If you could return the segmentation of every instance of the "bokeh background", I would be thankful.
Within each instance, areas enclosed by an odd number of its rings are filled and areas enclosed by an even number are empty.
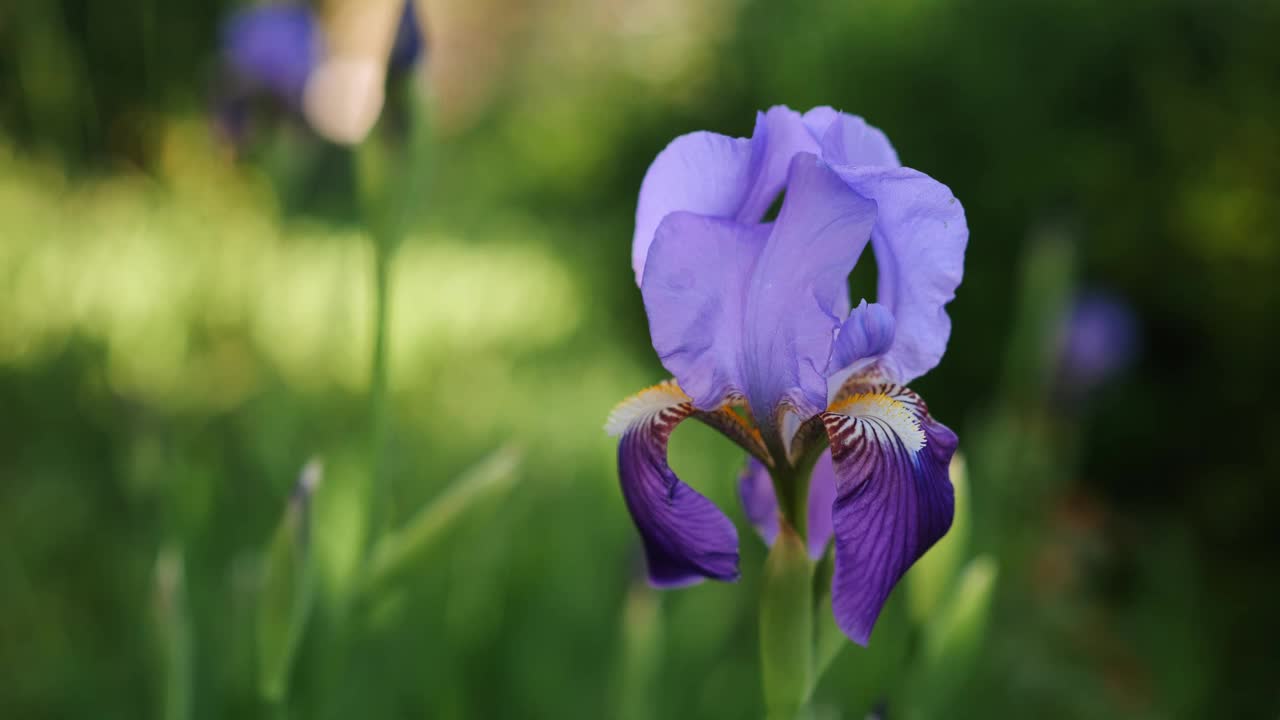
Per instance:
[[[861,115],[888,132],[904,162],[947,183],[966,207],[971,231],[964,282],[950,311],[955,327],[944,363],[914,386],[961,439],[969,470],[969,555],[983,553],[999,565],[985,626],[968,651],[921,674],[913,669],[921,640],[899,590],[867,649],[846,647],[815,693],[819,717],[912,716],[914,698],[945,687],[945,717],[1140,718],[1275,717],[1280,710],[1276,495],[1280,456],[1274,335],[1280,310],[1280,91],[1280,4],[1247,0],[814,2],[431,0],[415,8],[427,35],[413,65],[391,76],[380,124],[360,151],[323,140],[293,99],[247,79],[228,53],[228,20],[252,6],[229,2],[64,0],[0,5],[0,715],[8,718],[269,717],[759,717],[755,595],[763,553],[734,500],[739,454],[707,429],[682,426],[672,442],[674,468],[740,522],[744,580],[659,595],[642,585],[637,540],[617,491],[613,442],[600,428],[614,402],[662,378],[628,260],[636,194],[647,164],[673,136],[699,128],[747,136],[758,108],[828,104]],[[264,558],[304,464],[315,457],[325,470],[305,514],[315,596],[281,704],[259,696]],[[497,449],[515,468],[507,487],[456,508],[396,582],[358,599],[362,546],[378,496],[381,526],[399,527]],[[366,174],[397,160],[412,173],[383,172],[383,186],[414,180],[390,279],[386,400],[370,402],[376,277]],[[335,37],[359,21],[317,6]],[[855,299],[875,280],[855,274]]]

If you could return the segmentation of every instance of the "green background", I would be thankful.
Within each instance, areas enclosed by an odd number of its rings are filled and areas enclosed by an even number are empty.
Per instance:
[[[438,128],[412,163],[424,176],[391,278],[386,522],[399,525],[495,448],[514,445],[524,454],[512,490],[469,509],[396,585],[353,607],[351,594],[368,517],[373,264],[356,194],[356,157],[313,138],[298,119],[266,118],[238,152],[218,137],[209,114],[218,73],[217,30],[229,2],[9,3],[0,8],[0,709],[4,718],[184,716],[211,717],[747,717],[760,715],[755,609],[764,549],[745,525],[733,491],[740,453],[705,427],[681,428],[672,442],[673,467],[739,522],[744,580],[659,595],[643,587],[637,540],[617,491],[613,441],[600,429],[613,403],[662,378],[629,262],[635,196],[648,163],[672,137],[698,128],[747,136],[757,108],[827,104],[862,115],[888,133],[904,162],[947,183],[966,208],[971,236],[947,357],[914,387],[959,435],[970,466],[971,548],[999,561],[1000,574],[980,648],[922,674],[903,592],[895,593],[868,650],[846,647],[816,691],[818,716],[860,718],[874,702],[900,716],[1088,718],[1273,717],[1280,711],[1275,520],[1280,394],[1272,349],[1280,306],[1279,4],[1248,1],[912,2],[494,3],[468,40],[499,58],[463,70],[493,84],[489,102],[455,125]],[[316,593],[282,710],[258,698],[254,637],[262,557],[302,465],[315,456],[326,470],[310,516]],[[1064,397],[1051,351],[1062,304],[1075,287],[1102,288],[1126,298],[1140,319],[1137,362],[1092,392]]]

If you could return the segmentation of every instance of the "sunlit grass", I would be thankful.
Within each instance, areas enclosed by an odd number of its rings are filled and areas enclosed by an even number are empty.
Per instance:
[[[368,348],[371,341],[372,259],[368,244],[358,232],[316,224],[286,223],[278,216],[269,189],[247,177],[230,177],[236,170],[197,144],[166,152],[166,170],[173,179],[158,181],[126,174],[71,186],[42,165],[0,152],[0,215],[6,218],[6,235],[0,247],[0,364],[34,364],[75,335],[95,340],[106,348],[108,379],[115,391],[166,407],[216,407],[234,405],[253,390],[266,369],[300,390],[363,390],[368,378]],[[393,268],[391,367],[393,388],[411,389],[455,358],[536,349],[564,340],[579,324],[582,300],[566,267],[544,249],[516,238],[485,238],[483,244],[458,236],[411,236]]]

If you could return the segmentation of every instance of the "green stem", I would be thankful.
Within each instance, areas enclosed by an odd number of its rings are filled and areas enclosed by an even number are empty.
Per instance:
[[[807,711],[808,699],[813,683],[813,662],[812,565],[808,558],[804,539],[784,520],[766,561],[762,582],[759,628],[763,693],[768,717],[789,720],[804,717]]]
[[[389,490],[385,463],[389,429],[387,398],[389,343],[389,304],[391,285],[391,268],[397,243],[384,231],[374,231],[374,335],[372,351],[370,388],[370,425],[371,429],[370,468],[372,486],[371,513],[369,528],[369,549],[380,535],[387,520]]]
[[[821,452],[826,446],[825,442],[810,449],[794,464],[782,461],[771,471],[775,492],[779,502],[780,511],[801,538],[807,538],[808,497],[813,469]],[[787,456],[770,448],[774,458]]]

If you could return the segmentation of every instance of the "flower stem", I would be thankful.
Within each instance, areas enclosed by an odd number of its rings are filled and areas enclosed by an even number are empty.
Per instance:
[[[357,184],[365,225],[372,239],[374,280],[373,337],[370,377],[370,516],[365,550],[368,554],[388,524],[389,502],[386,456],[390,432],[387,402],[390,349],[390,308],[393,264],[412,211],[421,205],[420,193],[425,175],[425,159],[429,134],[424,114],[417,102],[408,102],[410,118],[407,138],[373,135],[357,149]]]
[[[391,286],[391,268],[398,244],[395,237],[387,237],[388,231],[374,231],[374,334],[372,350],[370,388],[370,471],[372,487],[370,526],[370,538],[380,538],[386,518],[389,492],[385,461],[389,430],[387,402],[389,340],[389,306]]]
[[[813,451],[807,452],[793,464],[780,462],[771,472],[776,496],[779,501],[779,509],[783,517],[802,539],[807,538],[808,497],[812,472],[825,444]],[[774,457],[780,456],[775,453]]]
[[[813,665],[812,648],[812,565],[808,558],[804,541],[784,519],[767,560],[763,576],[759,626],[763,692],[768,718],[795,720],[805,715],[812,684]]]

